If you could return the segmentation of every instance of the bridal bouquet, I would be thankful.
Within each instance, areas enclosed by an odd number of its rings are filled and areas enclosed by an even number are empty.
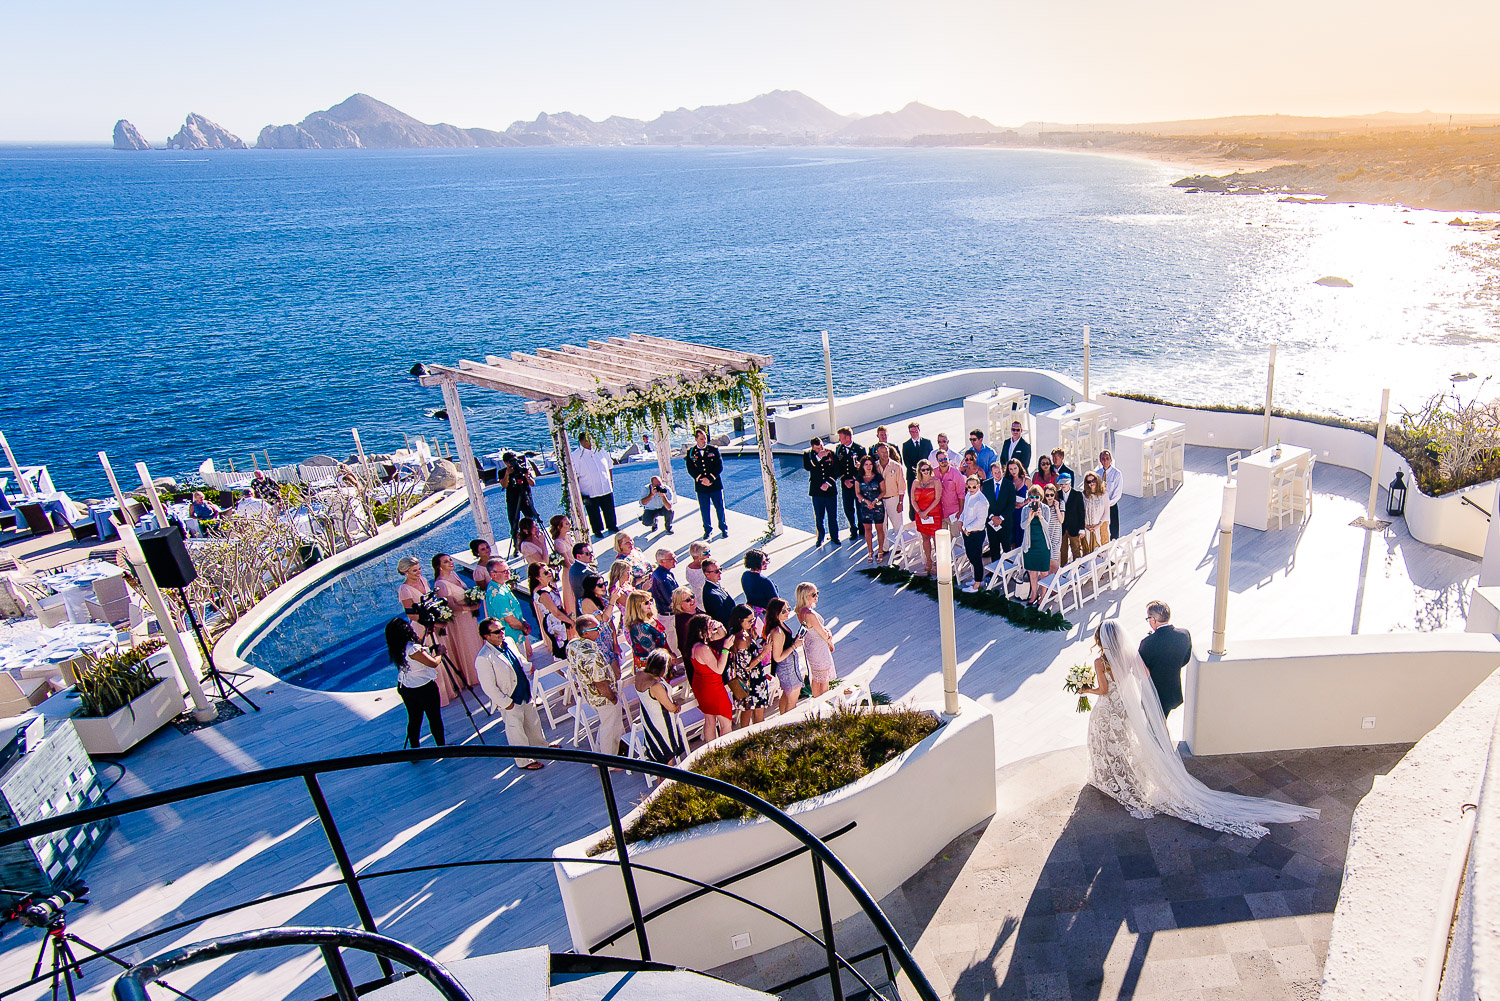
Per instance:
[[[1080,713],[1089,711],[1092,707],[1088,696],[1079,694],[1082,689],[1095,687],[1095,682],[1093,667],[1084,665],[1074,665],[1070,670],[1064,685],[1066,691],[1072,694],[1078,695],[1076,711]]]
[[[472,606],[479,607],[483,606],[486,598],[486,586],[476,584],[466,589],[463,593],[463,598],[465,602]]]

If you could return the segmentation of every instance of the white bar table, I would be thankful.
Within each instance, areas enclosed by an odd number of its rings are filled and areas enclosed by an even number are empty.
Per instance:
[[[1093,426],[1109,415],[1109,411],[1101,405],[1086,401],[1080,403],[1064,405],[1053,410],[1034,415],[1033,466],[1041,455],[1049,453],[1061,443],[1061,427],[1065,422],[1076,419],[1083,423]]]
[[[1147,422],[1115,432],[1112,453],[1113,463],[1122,473],[1125,493],[1135,497],[1144,497],[1148,495],[1146,482],[1147,456],[1159,442],[1166,442],[1174,432],[1185,430],[1184,423],[1166,420],[1158,420],[1153,423]],[[1182,471],[1180,456],[1175,457],[1168,450],[1172,478],[1179,479]]]
[[[1281,445],[1279,451],[1275,446],[1240,458],[1236,473],[1236,484],[1235,524],[1262,531],[1267,530],[1272,486],[1279,473],[1290,467],[1305,468],[1312,454],[1310,449],[1298,446]]]
[[[1024,390],[1003,386],[964,398],[964,435],[976,428],[985,432],[985,444],[999,452],[999,442],[1009,438],[1011,422],[1019,417],[1023,425],[1023,434],[1030,430],[1027,426],[1030,422],[1029,406],[1022,408],[1022,402],[1029,396]]]

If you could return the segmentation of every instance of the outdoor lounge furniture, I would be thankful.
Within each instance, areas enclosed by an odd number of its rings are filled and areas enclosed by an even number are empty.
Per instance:
[[[32,535],[38,537],[50,534],[56,530],[50,519],[40,503],[30,503],[19,505],[18,510]]]
[[[52,694],[50,686],[45,678],[17,678],[8,673],[0,672],[0,717],[5,718],[22,715],[42,702]]]

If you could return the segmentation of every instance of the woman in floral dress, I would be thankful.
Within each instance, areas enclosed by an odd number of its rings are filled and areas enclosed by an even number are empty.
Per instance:
[[[730,631],[726,641],[730,646],[730,654],[725,674],[732,695],[736,690],[744,693],[735,699],[737,728],[763,721],[774,697],[770,667],[763,657],[764,646],[759,634],[760,623],[752,607],[739,603],[730,614]]]

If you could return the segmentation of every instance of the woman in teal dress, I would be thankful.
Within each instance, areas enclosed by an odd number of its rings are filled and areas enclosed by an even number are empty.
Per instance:
[[[1060,542],[1060,527],[1053,508],[1044,503],[1044,490],[1034,484],[1029,489],[1027,502],[1023,516],[1023,528],[1025,543],[1023,554],[1023,566],[1028,572],[1030,580],[1030,591],[1028,602],[1033,605],[1040,605],[1042,594],[1040,579],[1043,575],[1055,570]]]

